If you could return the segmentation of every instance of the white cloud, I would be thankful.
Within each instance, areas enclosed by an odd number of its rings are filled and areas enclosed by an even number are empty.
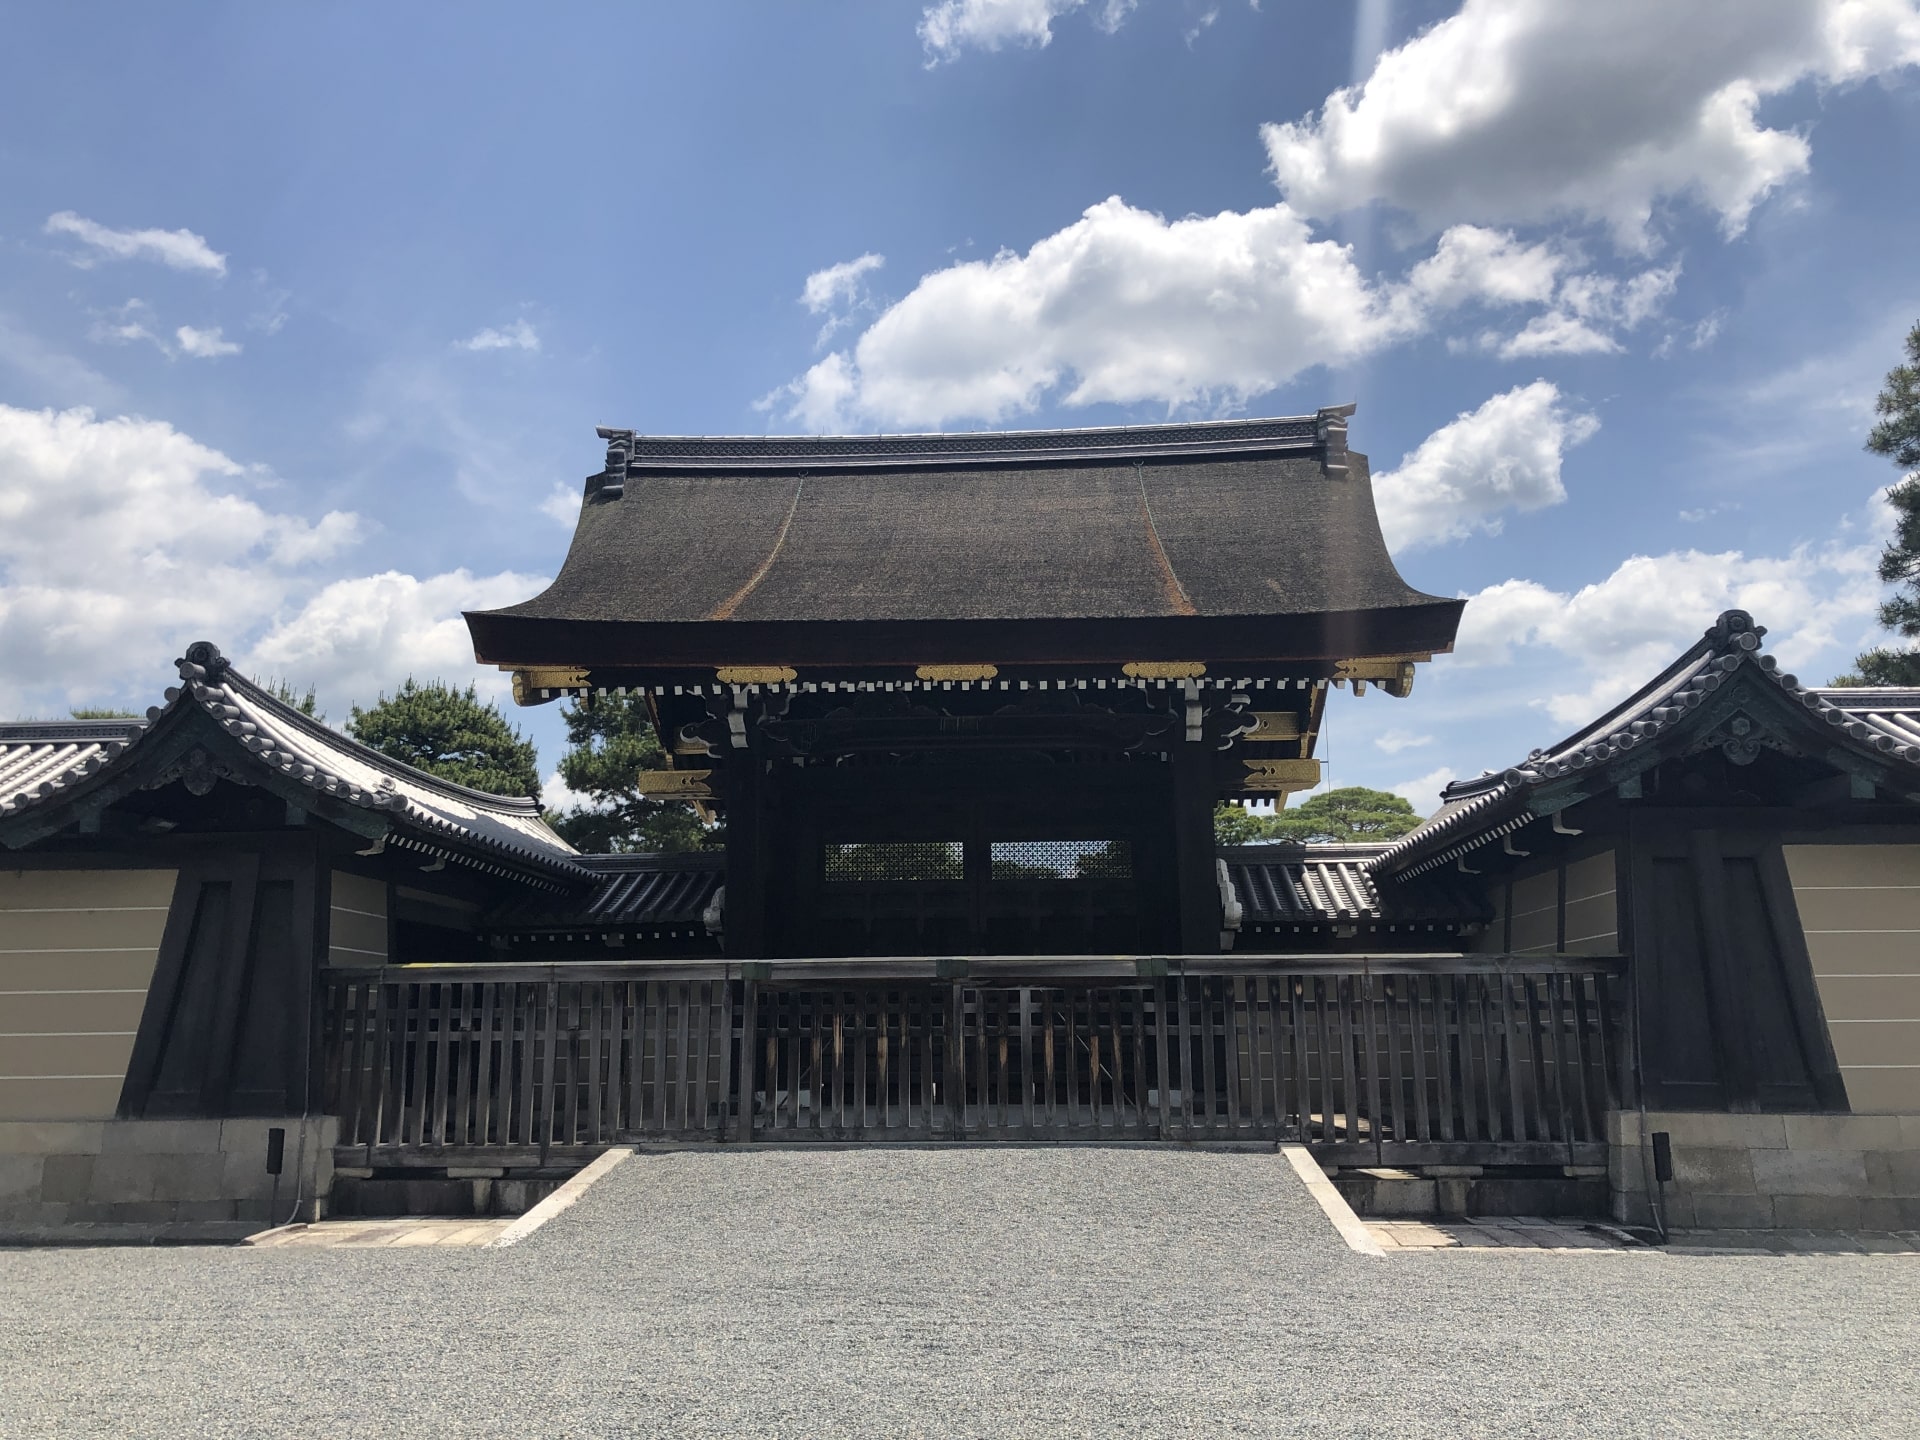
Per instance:
[[[1052,21],[1085,6],[1089,0],[940,0],[924,9],[918,29],[930,67],[956,59],[965,49],[999,50],[1009,44],[1044,48],[1052,39]],[[1137,5],[1137,0],[1101,0],[1095,22],[1111,34]]]
[[[770,399],[813,428],[845,427],[858,415],[889,425],[937,426],[961,416],[995,420],[1031,409],[1052,391],[1066,404],[1154,400],[1174,404],[1229,403],[1272,388],[1313,365],[1347,362],[1419,327],[1414,305],[1369,288],[1346,246],[1312,238],[1305,223],[1285,206],[1169,221],[1113,197],[1088,209],[1079,221],[1019,254],[1007,251],[929,274],[862,333],[851,353],[833,353]]]
[[[1422,817],[1430,815],[1439,808],[1439,796],[1442,788],[1459,778],[1453,767],[1441,766],[1426,774],[1390,785],[1389,790],[1407,800]]]
[[[850,322],[855,312],[872,308],[866,277],[884,266],[885,256],[869,252],[849,261],[836,264],[810,274],[803,285],[801,301],[812,314],[828,316],[815,342],[822,345],[836,331]]]
[[[0,405],[0,689],[14,710],[33,704],[77,702],[125,692],[131,677],[161,680],[166,660],[192,639],[237,636],[274,611],[304,584],[299,568],[336,554],[359,537],[357,516],[334,511],[317,522],[269,511],[240,492],[249,473],[235,461],[160,422],[126,418],[99,420],[89,410],[34,411]]]
[[[224,340],[221,326],[207,330],[201,330],[191,326],[181,325],[175,333],[181,353],[196,358],[217,358],[241,353],[242,345]]]
[[[578,488],[556,481],[551,491],[538,507],[541,513],[570,530],[579,522],[582,501]]]
[[[299,685],[316,684],[328,713],[345,713],[351,704],[368,705],[409,677],[463,684],[475,680],[484,698],[497,699],[508,693],[507,677],[495,670],[477,667],[461,611],[518,603],[546,586],[545,578],[508,572],[480,577],[462,569],[422,579],[397,571],[336,581],[324,586],[293,613],[277,622],[247,650],[242,666],[250,673],[286,675]]]
[[[1629,246],[1645,246],[1656,206],[1688,197],[1717,212],[1727,233],[1738,234],[1764,196],[1807,169],[1811,147],[1801,134],[1762,127],[1755,115],[1761,102],[1807,81],[1844,84],[1920,62],[1920,12],[1910,0],[1631,0],[1582,5],[1560,0],[1467,0],[1458,13],[1380,57],[1364,83],[1334,91],[1317,116],[1262,129],[1276,182],[1297,210],[1321,217],[1384,200],[1436,230],[1456,222],[1535,222],[1563,216],[1601,221]]]
[[[151,343],[163,353],[171,355],[171,351],[165,339],[152,328],[155,313],[148,303],[138,298],[132,298],[120,305],[92,312],[93,324],[89,327],[88,338],[96,343],[113,344]]]
[[[1737,607],[1780,629],[1768,647],[1789,670],[1840,647],[1857,647],[1870,640],[1881,588],[1874,572],[1880,541],[1857,545],[1803,546],[1777,557],[1691,550],[1630,558],[1603,580],[1569,593],[1519,578],[1493,585],[1470,597],[1456,643],[1455,663],[1465,667],[1510,664],[1522,648],[1537,647],[1557,652],[1554,675],[1562,686],[1539,702],[1555,720],[1570,726],[1592,718],[1658,673],[1724,610]],[[1816,684],[1828,677],[1806,676]]]
[[[1551,243],[1524,244],[1510,232],[1455,226],[1401,280],[1371,279],[1358,269],[1351,247],[1315,235],[1288,204],[1172,220],[1129,205],[1116,195],[1090,208],[1073,224],[1018,253],[1009,250],[933,272],[877,317],[848,349],[834,352],[760,402],[813,430],[938,427],[963,418],[999,422],[1049,401],[1069,405],[1153,402],[1171,407],[1234,408],[1314,367],[1347,364],[1426,332],[1443,313],[1461,308],[1548,305],[1606,326],[1639,324],[1670,290],[1678,267],[1622,280],[1579,271],[1579,254]],[[810,277],[802,301],[826,306],[856,282],[837,267]]]
[[[517,349],[538,353],[541,348],[540,338],[532,325],[523,318],[501,328],[484,328],[467,340],[456,343],[456,348],[472,352],[484,352],[509,349]]]
[[[80,216],[69,210],[50,215],[44,226],[45,234],[71,236],[89,249],[74,259],[76,264],[89,265],[102,258],[152,260],[174,269],[203,271],[222,276],[226,273],[226,256],[213,250],[204,237],[185,229],[169,231],[157,229],[115,230]]]
[[[885,257],[869,251],[852,260],[826,267],[809,275],[803,287],[802,301],[812,313],[818,314],[839,308],[857,299],[864,288],[864,276],[884,266]]]
[[[578,810],[595,808],[596,803],[592,797],[573,790],[567,786],[557,764],[541,782],[540,792],[543,808],[555,814],[567,814]]]
[[[1432,743],[1434,737],[1429,734],[1419,734],[1402,729],[1387,730],[1372,741],[1376,747],[1386,754],[1392,755],[1410,749],[1423,747]]]
[[[1556,385],[1539,380],[1494,397],[1433,433],[1396,468],[1374,477],[1376,503],[1389,548],[1396,551],[1463,538],[1475,532],[1499,534],[1506,511],[1531,511],[1565,500],[1561,471],[1564,451],[1589,439],[1600,424],[1595,416],[1568,410]]]

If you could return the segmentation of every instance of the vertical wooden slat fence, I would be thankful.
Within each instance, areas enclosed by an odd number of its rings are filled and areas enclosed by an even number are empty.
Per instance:
[[[842,977],[806,961],[804,974],[745,980],[717,965],[399,966],[327,973],[325,1077],[327,1110],[341,1117],[341,1149],[359,1151],[365,1164],[424,1162],[441,1155],[570,1156],[615,1142],[654,1139],[848,1140],[852,1139],[1301,1140],[1326,1157],[1397,1163],[1589,1161],[1604,1139],[1604,1114],[1623,1094],[1615,1027],[1619,962],[1572,959],[1246,957],[1207,973],[1190,964],[1173,974],[936,980],[922,973],[886,975],[887,962],[849,962]]]

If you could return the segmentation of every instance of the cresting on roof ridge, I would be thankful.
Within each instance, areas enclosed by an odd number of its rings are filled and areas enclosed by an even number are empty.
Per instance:
[[[1697,641],[1652,680],[1597,719],[1550,748],[1533,750],[1522,764],[1449,785],[1442,792],[1443,807],[1424,824],[1393,843],[1369,864],[1377,872],[1387,871],[1406,856],[1468,829],[1470,820],[1538,786],[1600,765],[1669,731],[1748,664],[1801,705],[1837,728],[1847,740],[1874,751],[1877,758],[1894,759],[1920,768],[1920,740],[1850,716],[1851,707],[1828,698],[1858,693],[1845,687],[1806,687],[1793,674],[1781,672],[1774,656],[1760,652],[1766,628],[1756,625],[1748,611],[1725,610]],[[1529,811],[1482,837],[1489,841],[1537,817]],[[1904,691],[1920,702],[1920,689]]]

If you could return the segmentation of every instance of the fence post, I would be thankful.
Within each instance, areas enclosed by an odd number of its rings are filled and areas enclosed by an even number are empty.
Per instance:
[[[737,1060],[736,1088],[737,1108],[734,1135],[735,1140],[741,1143],[751,1142],[753,1135],[753,1101],[754,1097],[757,1024],[757,980],[751,976],[751,967],[743,965],[743,990],[741,1042]]]

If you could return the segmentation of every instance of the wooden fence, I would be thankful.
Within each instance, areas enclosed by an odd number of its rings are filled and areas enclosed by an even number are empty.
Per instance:
[[[541,1158],[632,1140],[1302,1140],[1320,1154],[1385,1163],[1589,1163],[1604,1150],[1604,1111],[1620,1103],[1619,961],[1601,957],[1290,957],[1192,963],[1116,962],[1027,963],[989,962],[994,973],[935,979],[932,961],[711,965],[402,966],[328,972],[324,1056],[327,1110],[341,1117],[341,1149],[361,1151],[363,1164],[445,1163],[454,1156]]]

